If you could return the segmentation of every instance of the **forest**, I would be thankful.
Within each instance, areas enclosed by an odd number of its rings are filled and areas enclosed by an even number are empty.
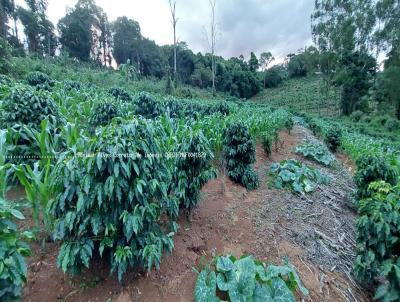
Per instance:
[[[0,0],[0,301],[162,301],[229,302],[294,301],[400,301],[400,2],[396,0],[315,0],[309,17],[311,44],[284,54],[250,45],[254,50],[228,58],[220,54],[220,11],[229,11],[225,0],[203,0],[210,15],[204,16],[206,45],[203,52],[191,51],[190,43],[180,40],[182,0],[164,0],[170,23],[156,25],[171,28],[171,44],[161,45],[143,34],[139,22],[127,16],[113,17],[94,0],[76,0],[54,24],[51,20],[49,5],[53,0]],[[243,9],[255,4],[243,0]]]

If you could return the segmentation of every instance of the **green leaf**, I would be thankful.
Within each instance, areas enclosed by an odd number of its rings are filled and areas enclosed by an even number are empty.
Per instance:
[[[199,273],[195,286],[194,294],[194,298],[195,302],[217,302],[221,300],[216,296],[216,276],[214,271],[210,272],[206,269]]]
[[[17,210],[13,209],[10,209],[10,213],[16,218],[20,220],[26,219],[25,218],[21,212]]]

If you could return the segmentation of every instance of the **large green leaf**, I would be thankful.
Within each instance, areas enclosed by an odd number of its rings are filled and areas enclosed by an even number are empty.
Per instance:
[[[216,296],[216,277],[215,272],[211,271],[210,273],[207,269],[199,273],[196,283],[194,293],[194,298],[195,302],[217,302],[221,300]]]

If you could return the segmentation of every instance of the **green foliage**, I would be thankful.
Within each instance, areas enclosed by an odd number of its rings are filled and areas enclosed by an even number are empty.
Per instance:
[[[249,190],[254,190],[258,188],[260,184],[258,174],[253,169],[247,168],[241,178],[241,184]]]
[[[398,130],[399,130],[400,126],[400,121],[395,119],[388,119],[385,124],[385,128],[390,132],[394,132]]]
[[[4,127],[13,126],[17,124],[27,125],[34,128],[39,128],[42,120],[48,120],[55,125],[61,120],[58,106],[54,102],[47,93],[43,92],[35,91],[26,86],[17,85],[17,86],[12,87],[10,92],[4,99],[1,105],[1,123]]]
[[[301,194],[313,192],[318,184],[326,184],[330,181],[327,176],[318,170],[308,166],[294,159],[285,160],[278,163],[274,163],[270,168],[270,175],[274,178],[269,182],[279,189],[288,186],[295,192]]]
[[[15,219],[22,220],[24,217],[21,212],[16,209],[11,204],[0,197],[0,288],[0,300],[7,302],[15,301],[20,299],[23,285],[26,283],[27,269],[24,257],[30,256],[31,252],[28,245],[23,241],[26,239],[31,239],[32,235],[28,232],[20,233],[14,221]]]
[[[177,171],[174,175],[176,186],[175,193],[179,199],[180,205],[186,208],[190,211],[197,206],[200,198],[200,190],[210,179],[215,178],[217,174],[214,168],[212,168],[211,163],[213,156],[207,140],[201,131],[197,133],[187,133],[176,151],[178,155],[176,163],[176,167]]]
[[[93,127],[95,128],[100,126],[104,126],[110,123],[113,118],[117,116],[118,116],[118,108],[113,102],[105,101],[104,102],[98,103],[93,107],[90,118],[89,119],[89,124]]]
[[[59,135],[55,134],[47,121],[43,120],[41,124],[41,131],[24,127],[20,133],[30,142],[29,148],[31,151],[38,147],[38,161],[32,163],[32,161],[22,160],[31,164],[21,164],[17,166],[13,166],[12,170],[25,190],[26,197],[32,207],[32,213],[35,224],[36,231],[40,231],[43,224],[47,237],[52,232],[53,220],[48,211],[49,206],[58,192],[56,185],[57,172],[53,164],[56,153],[55,149],[57,148]],[[15,148],[13,145],[13,150],[15,153]],[[31,166],[33,164],[33,170]]]
[[[387,161],[383,156],[371,155],[362,155],[356,162],[357,170],[354,176],[354,181],[357,187],[357,198],[367,198],[371,196],[371,193],[369,189],[369,185],[373,182],[382,180],[392,185],[396,184],[398,175],[396,171]]]
[[[276,65],[267,70],[266,89],[253,98],[252,98],[255,102],[264,104],[278,108],[282,108],[294,110],[296,112],[303,112],[309,114],[316,114],[330,116],[339,115],[340,111],[340,89],[332,85],[326,86],[327,89],[323,89],[326,85],[323,77],[319,75],[295,78],[290,78],[286,80],[285,71],[282,66],[280,71],[275,71]],[[282,81],[277,79],[277,84],[269,84],[268,75],[270,73],[275,73],[283,75],[277,78],[282,78]]]
[[[295,293],[298,289],[302,295],[308,296],[308,290],[302,286],[300,279],[294,266],[286,261],[283,266],[266,265],[260,261],[256,260],[251,256],[242,256],[239,260],[232,256],[220,256],[215,259],[212,269],[208,267],[199,273],[195,286],[194,297],[195,302],[206,302],[223,301],[218,298],[218,295],[226,296],[229,302],[250,301],[258,302],[265,301],[295,301]]]
[[[229,105],[225,102],[219,102],[217,105],[216,104],[212,110],[213,113],[219,113],[223,116],[228,116],[230,113],[230,109]]]
[[[132,101],[132,97],[130,95],[125,89],[118,87],[113,87],[109,90],[109,94],[115,98],[115,99],[120,100],[125,102],[129,102]]]
[[[55,85],[55,81],[48,76],[47,74],[37,71],[36,72],[32,72],[28,74],[26,78],[26,82],[31,86],[38,88],[36,89],[41,89],[51,91],[53,86]]]
[[[362,111],[358,110],[357,110],[353,112],[352,113],[350,116],[351,120],[354,122],[359,122],[363,116],[365,114]]]
[[[71,57],[76,58],[82,61],[89,61],[91,58],[91,51],[98,50],[100,49],[96,49],[96,39],[92,38],[95,36],[107,43],[104,39],[110,39],[107,28],[106,20],[107,18],[101,8],[95,5],[94,1],[87,1],[79,0],[72,9],[68,10],[67,14],[58,21],[58,31],[60,34],[59,40],[63,51],[66,51]],[[95,57],[94,56],[93,60],[100,59]],[[106,56],[108,54],[102,53]]]
[[[335,157],[333,156],[325,145],[321,143],[306,143],[296,147],[295,152],[301,154],[305,157],[310,158],[326,166],[331,166],[335,161]]]
[[[362,97],[366,95],[371,86],[370,81],[375,74],[376,70],[376,63],[375,59],[366,53],[355,52],[350,54],[346,54],[342,59],[343,70],[340,79],[343,83],[341,101],[341,107],[343,115],[349,115],[356,110],[362,110],[365,106],[362,102]]]
[[[268,132],[264,132],[266,133],[262,133],[262,143],[264,150],[266,153],[268,157],[270,157],[272,153],[272,151],[274,139],[273,135],[272,135]]]
[[[63,191],[57,197],[51,208],[51,212],[57,220],[55,237],[64,241],[58,257],[58,265],[65,271],[75,273],[79,272],[82,266],[89,266],[91,256],[96,252],[102,255],[107,251],[112,272],[117,272],[120,280],[129,267],[140,266],[149,270],[154,266],[159,267],[163,250],[171,251],[173,247],[173,236],[177,226],[173,220],[177,212],[178,204],[177,199],[169,195],[168,189],[173,177],[165,159],[151,155],[162,154],[161,144],[157,137],[162,134],[150,122],[142,120],[133,120],[125,123],[119,120],[106,127],[99,129],[97,137],[92,140],[86,150],[92,157],[69,156],[59,163],[59,173]]]
[[[288,76],[287,71],[282,65],[277,65],[270,68],[266,71],[264,76],[265,80],[265,88],[271,88],[276,87],[281,84],[284,80],[286,80]]]
[[[140,48],[141,32],[139,23],[124,16],[125,17],[119,17],[112,23],[113,39],[113,43],[114,47],[113,51],[113,55],[118,65],[125,64],[129,61],[128,65],[132,62],[136,62],[135,53],[137,53]]]
[[[366,199],[360,200],[358,206],[358,217],[356,226],[357,230],[357,258],[355,264],[355,272],[357,277],[363,282],[367,284],[375,283],[380,279],[376,290],[374,299],[382,301],[398,301],[400,298],[400,260],[398,251],[399,247],[400,221],[400,187],[393,188],[388,184],[380,180],[379,182],[372,182],[369,186],[369,190],[373,192],[372,196]]]
[[[228,175],[232,180],[241,184],[250,190],[255,189],[258,183],[257,174],[252,171],[246,171],[251,169],[251,164],[255,162],[256,158],[255,144],[250,135],[248,128],[243,123],[236,123],[229,126],[224,134],[225,138],[224,151],[228,171]]]
[[[289,134],[290,134],[290,133],[294,126],[294,121],[292,116],[288,116],[287,120],[285,122],[285,127],[287,130]]]
[[[193,94],[192,90],[186,87],[178,87],[175,91],[175,95],[178,97],[188,99],[192,99],[194,97]]]
[[[293,78],[294,77],[302,77],[307,75],[306,63],[302,55],[300,54],[291,57],[287,67],[288,71],[289,77]]]
[[[138,96],[136,101],[137,105],[137,107],[136,114],[137,114],[145,118],[154,118],[160,115],[163,111],[163,110],[160,103],[150,94],[145,92],[141,92]]]
[[[74,91],[79,91],[82,87],[81,83],[76,81],[68,80],[67,80],[63,82],[64,88],[67,91],[76,90]]]
[[[10,61],[11,59],[11,50],[10,46],[7,42],[6,40],[1,37],[0,38],[0,73],[6,73],[10,71],[11,67]]]
[[[324,140],[329,149],[333,152],[336,152],[339,146],[340,147],[341,145],[342,133],[340,128],[331,127],[326,133],[324,137]]]

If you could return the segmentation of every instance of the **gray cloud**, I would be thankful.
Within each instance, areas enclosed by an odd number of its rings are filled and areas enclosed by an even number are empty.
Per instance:
[[[314,5],[314,0],[217,0],[217,21],[219,32],[217,50],[219,54],[225,57],[237,56],[242,54],[247,58],[252,50],[258,55],[264,51],[271,51],[275,57],[283,58],[287,54],[311,44],[310,16]],[[204,37],[199,40],[199,36],[204,36],[204,26],[208,26],[210,17],[208,1],[199,1],[195,4],[191,1],[178,1],[180,15],[185,16],[181,21],[179,31],[183,40],[187,41],[190,47],[197,51],[203,51],[207,49]]]
[[[310,16],[314,5],[314,0],[217,0],[216,18],[219,31],[217,47],[217,54],[226,57],[243,55],[248,58],[252,50],[258,55],[264,51],[271,51],[276,58],[282,59],[289,53],[295,52],[299,49],[311,44]],[[96,0],[97,4],[103,8],[112,22],[119,16],[125,15],[139,22],[141,26],[143,35],[155,41],[161,45],[172,42],[172,28],[170,22],[170,12],[167,0]],[[177,31],[179,39],[187,42],[190,48],[195,52],[204,52],[209,50],[204,31],[209,27],[210,19],[209,0],[176,0],[179,20]],[[48,15],[55,24],[64,15],[66,7],[73,7],[77,0],[49,0]],[[25,0],[16,0],[16,4],[23,4]]]

